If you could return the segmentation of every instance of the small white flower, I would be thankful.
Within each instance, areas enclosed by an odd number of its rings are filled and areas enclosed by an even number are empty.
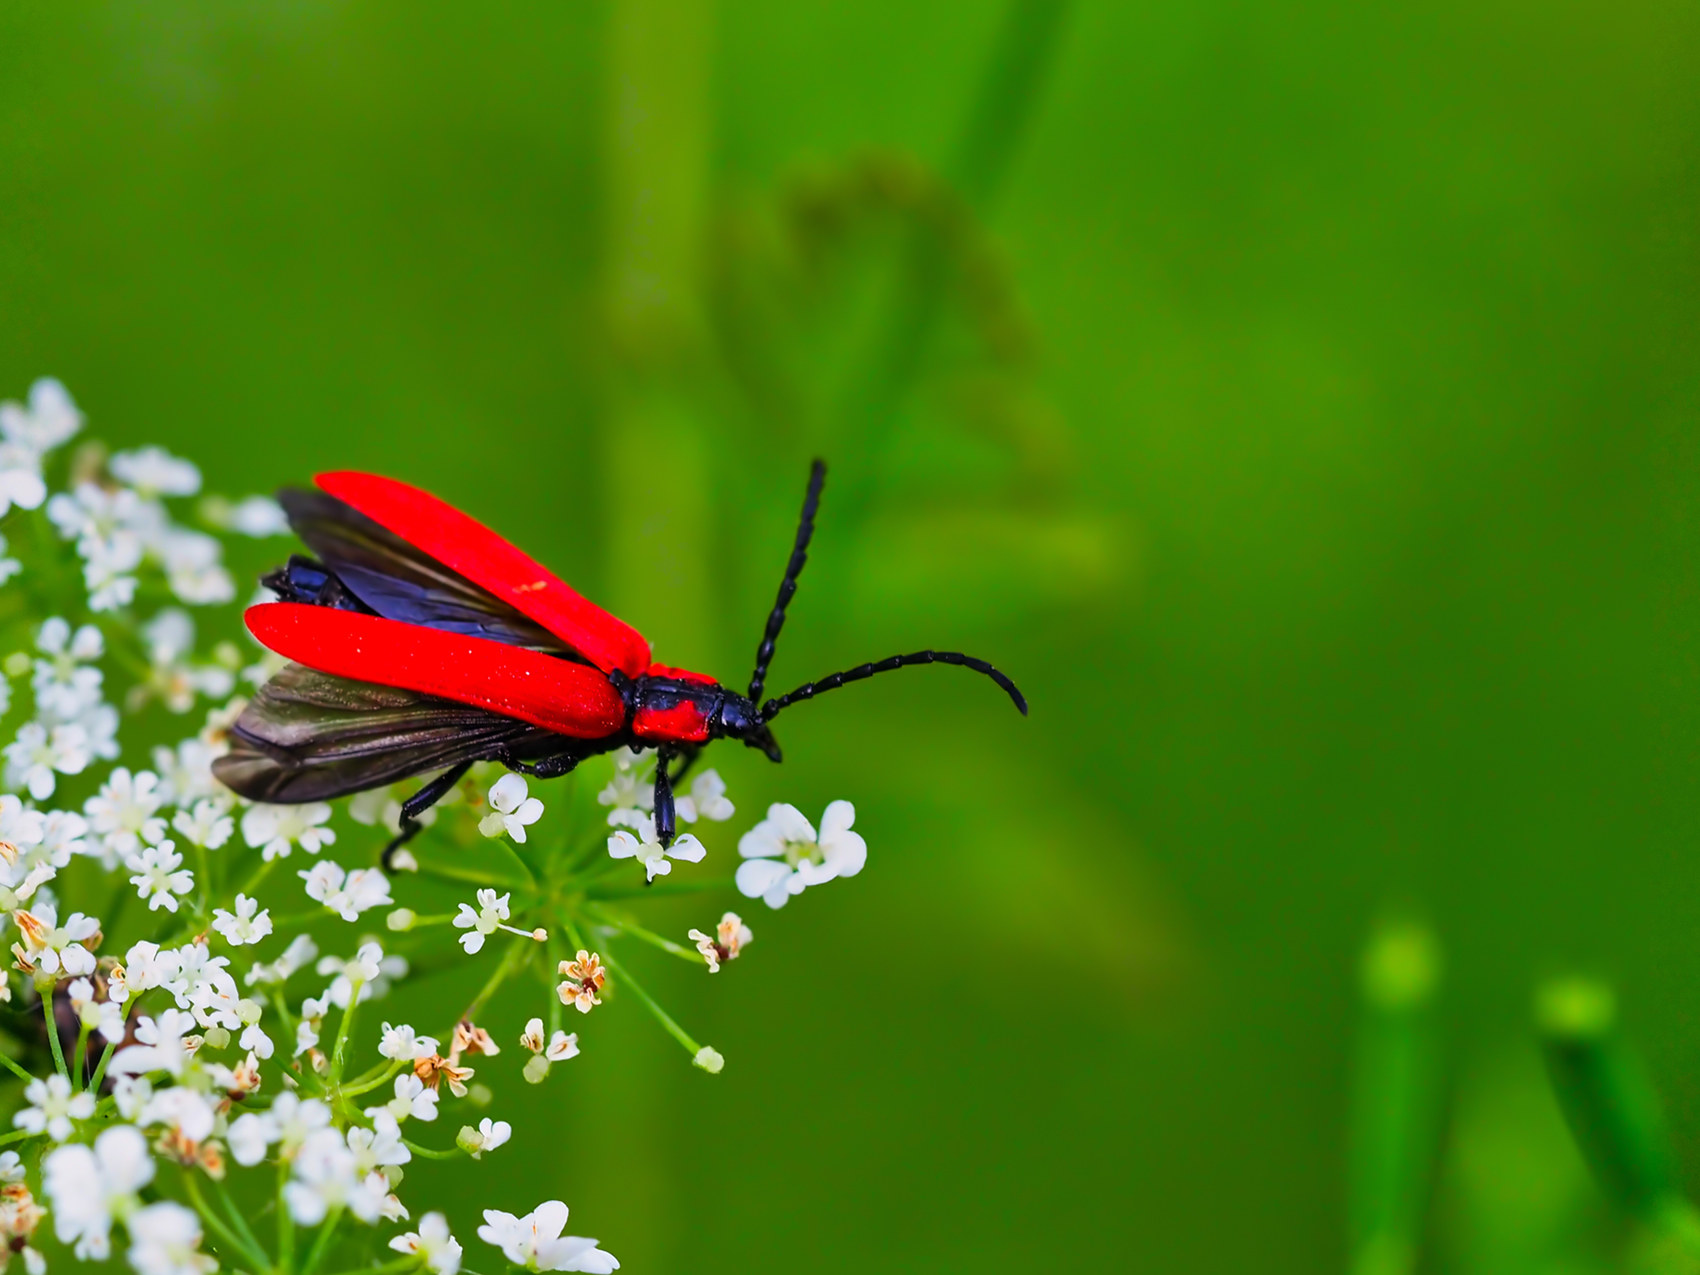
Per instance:
[[[198,532],[172,527],[159,538],[155,546],[172,592],[179,600],[192,605],[213,605],[231,601],[235,596],[235,582],[221,563],[222,547],[214,537]]]
[[[289,856],[295,843],[308,853],[316,855],[325,846],[336,842],[335,830],[322,826],[331,818],[332,808],[324,801],[299,805],[278,805],[256,804],[248,808],[241,819],[241,829],[248,846],[261,848],[263,860]]]
[[[605,1275],[620,1268],[617,1259],[599,1248],[595,1239],[561,1235],[570,1214],[567,1206],[558,1199],[540,1204],[532,1213],[521,1217],[495,1210],[484,1210],[485,1225],[478,1229],[478,1237],[502,1250],[508,1261],[532,1271],[588,1272],[594,1275]]]
[[[235,898],[235,913],[215,908],[212,926],[232,945],[257,944],[272,933],[273,928],[268,909],[258,910],[258,901],[240,893]]]
[[[164,841],[156,846],[149,846],[140,853],[129,855],[124,862],[133,874],[130,878],[142,900],[148,903],[150,911],[165,908],[173,912],[177,911],[177,897],[189,894],[194,886],[193,873],[182,868],[183,860],[172,841]]]
[[[37,455],[43,454],[61,445],[79,431],[84,418],[65,386],[55,378],[40,378],[31,385],[27,407],[12,401],[0,403],[0,432],[8,443]]]
[[[526,828],[540,819],[545,807],[539,799],[528,796],[528,786],[523,776],[517,773],[510,773],[501,777],[489,791],[490,812],[479,823],[480,832],[487,837],[499,837],[505,832],[516,843],[525,844],[527,837]]]
[[[45,1132],[55,1142],[65,1142],[73,1133],[73,1121],[91,1119],[95,1108],[95,1097],[91,1092],[73,1094],[70,1082],[65,1076],[56,1073],[45,1078],[32,1080],[24,1089],[24,1098],[29,1105],[18,1111],[13,1118],[14,1125],[33,1134]]]
[[[300,1226],[315,1226],[324,1219],[332,1207],[347,1206],[353,1212],[362,1199],[361,1184],[355,1172],[355,1158],[341,1133],[332,1128],[320,1128],[311,1133],[303,1143],[294,1160],[294,1178],[285,1186],[285,1200],[292,1218]],[[378,1201],[371,1201],[366,1205],[367,1216],[361,1220],[372,1221],[378,1216]]]
[[[576,1057],[580,1053],[577,1033],[570,1034],[557,1030],[552,1035],[543,1056],[551,1063],[560,1062]]]
[[[19,798],[11,794],[0,795],[0,858],[16,870],[19,877],[26,874],[30,868],[44,864],[57,868],[67,866],[70,853],[59,854],[55,851],[39,857],[30,854],[33,848],[41,845],[45,835],[45,817],[38,811],[26,809]]]
[[[256,539],[291,534],[287,515],[279,503],[270,497],[254,495],[234,504],[220,497],[209,497],[200,504],[201,517],[210,525]]]
[[[91,625],[83,625],[73,634],[68,623],[61,617],[51,617],[38,629],[37,647],[46,657],[35,661],[32,683],[39,713],[48,721],[69,722],[101,701],[103,672],[87,663],[104,654],[104,643],[99,629]]]
[[[539,1054],[543,1050],[545,1042],[543,1020],[538,1017],[532,1017],[527,1023],[520,1039],[521,1046],[533,1054]]]
[[[321,860],[312,869],[296,873],[304,880],[307,896],[322,903],[346,921],[353,922],[367,909],[392,903],[388,880],[380,869],[363,868],[348,872],[332,860]]]
[[[196,1025],[194,1015],[169,1006],[155,1017],[141,1017],[136,1024],[136,1036],[139,1043],[121,1049],[114,1055],[109,1069],[112,1075],[145,1075],[159,1070],[181,1079],[193,1050],[186,1038]]]
[[[221,812],[229,809],[234,799],[233,794],[215,779],[212,770],[213,761],[227,750],[227,745],[192,736],[178,743],[176,748],[156,747],[153,752],[155,768],[160,778],[159,792],[164,802],[187,810],[204,800],[210,802]],[[217,848],[209,842],[208,848]]]
[[[235,829],[234,821],[215,801],[204,799],[196,803],[192,811],[178,810],[173,817],[172,827],[192,844],[209,849],[219,849],[229,840]]]
[[[50,902],[37,902],[31,911],[16,911],[13,918],[19,928],[23,942],[12,950],[42,975],[87,976],[95,971],[95,959],[92,951],[86,943],[97,940],[100,933],[99,920],[74,912],[60,926],[55,908]]]
[[[709,769],[698,775],[691,784],[690,793],[675,797],[676,816],[684,823],[695,823],[699,818],[719,822],[729,820],[735,813],[735,805],[725,796],[726,785],[715,769]]]
[[[216,1120],[216,1113],[205,1095],[185,1086],[179,1085],[157,1091],[143,1107],[137,1122],[142,1128],[162,1124],[181,1134],[185,1140],[198,1143],[212,1134]]]
[[[401,1138],[398,1121],[387,1111],[379,1109],[371,1117],[374,1127],[369,1130],[353,1126],[347,1130],[348,1146],[355,1156],[355,1173],[362,1178],[377,1168],[399,1166],[411,1162],[412,1154]]]
[[[753,933],[736,913],[726,911],[717,927],[716,935],[711,936],[695,929],[690,930],[688,935],[695,943],[698,951],[704,958],[710,973],[717,973],[720,964],[737,958],[743,947],[753,941]]]
[[[646,816],[639,820],[635,833],[621,828],[610,836],[607,843],[610,857],[617,859],[634,857],[641,861],[646,872],[646,880],[653,881],[656,876],[670,874],[672,867],[669,858],[693,863],[702,861],[707,850],[693,834],[679,835],[670,847],[663,848],[656,838],[653,819]]]
[[[199,492],[202,480],[199,469],[191,462],[173,456],[158,446],[147,446],[136,450],[115,453],[109,458],[108,467],[115,478],[137,490],[144,498],[192,496]]]
[[[125,983],[130,993],[139,994],[153,988],[163,986],[177,978],[181,967],[181,957],[177,951],[169,949],[162,950],[157,944],[142,940],[131,947],[124,959]]]
[[[598,803],[613,808],[607,818],[609,826],[635,826],[644,813],[653,810],[653,769],[656,754],[647,750],[636,751],[623,746],[610,756],[615,768],[612,780],[598,794]]]
[[[145,1077],[128,1074],[122,1074],[113,1078],[113,1095],[120,1118],[132,1122],[138,1119],[141,1112],[153,1095],[152,1085]]]
[[[72,856],[89,853],[85,837],[88,831],[87,821],[82,815],[69,811],[55,810],[47,813],[43,820],[38,856],[35,861],[62,868],[68,865]],[[0,797],[0,809],[5,808],[6,798]],[[0,815],[0,830],[3,830],[4,818]]]
[[[770,908],[783,907],[791,896],[802,893],[807,887],[858,873],[865,863],[867,850],[863,837],[850,830],[855,817],[854,807],[848,801],[832,801],[823,815],[820,834],[795,807],[780,802],[770,806],[767,817],[739,839],[739,853],[745,860],[735,874],[736,887],[748,898],[762,898]]]
[[[316,969],[320,974],[333,976],[333,981],[325,993],[326,1002],[347,1009],[357,984],[361,1001],[387,993],[389,977],[400,977],[406,973],[406,961],[399,957],[386,957],[377,942],[365,942],[357,951],[354,957],[345,962],[339,958],[326,956],[319,961]]]
[[[128,768],[117,767],[97,795],[88,799],[83,808],[91,829],[115,855],[126,856],[136,853],[142,844],[157,844],[165,837],[166,821],[156,813],[162,804],[158,776],[146,770],[132,774]]]
[[[434,1037],[418,1036],[411,1025],[405,1024],[394,1026],[385,1021],[378,1051],[380,1055],[398,1061],[409,1061],[430,1056],[439,1052],[439,1043]]]
[[[477,890],[479,910],[475,912],[468,904],[461,903],[452,925],[469,931],[459,937],[459,941],[468,954],[474,954],[481,950],[487,937],[502,928],[507,928],[502,924],[508,919],[510,894],[497,895],[494,889]]]
[[[18,449],[9,446],[0,449],[0,516],[9,510],[15,504],[24,509],[37,509],[46,497],[48,490],[31,456],[19,453]]]
[[[439,1095],[436,1090],[427,1087],[412,1071],[397,1076],[394,1083],[394,1097],[383,1106],[366,1109],[365,1115],[375,1120],[379,1114],[387,1114],[398,1122],[414,1117],[426,1123],[437,1119]]]
[[[68,999],[82,1026],[97,1032],[112,1044],[120,1043],[125,1035],[125,1018],[120,1001],[96,1000],[93,985],[87,977],[71,981],[67,989]],[[120,988],[124,985],[120,981],[113,985]]]
[[[175,1201],[164,1200],[133,1211],[124,1221],[132,1242],[127,1254],[132,1267],[140,1275],[209,1275],[218,1269],[218,1260],[199,1251],[202,1240],[200,1221],[195,1213]]]
[[[88,735],[85,727],[74,723],[54,725],[50,729],[38,722],[27,722],[20,727],[17,738],[3,750],[7,760],[6,780],[9,785],[25,787],[38,802],[50,798],[57,787],[56,774],[75,775],[87,767],[91,758]]]
[[[456,1138],[457,1144],[474,1159],[481,1159],[484,1153],[495,1150],[510,1140],[512,1131],[509,1122],[492,1120],[486,1117],[482,1119],[478,1127],[463,1126]]]
[[[61,1147],[47,1156],[43,1163],[44,1192],[51,1201],[56,1233],[61,1242],[75,1244],[75,1255],[82,1260],[105,1260],[110,1254],[109,1236],[113,1218],[128,1216],[138,1208],[136,1194],[152,1180],[155,1171],[143,1134],[133,1126],[121,1125],[103,1131],[91,1148],[77,1143]]]
[[[261,986],[277,985],[286,982],[295,972],[311,963],[318,955],[317,945],[310,936],[302,934],[296,937],[277,960],[268,964],[258,963],[251,967],[244,980],[248,986]]]
[[[418,1231],[395,1237],[389,1241],[389,1247],[396,1252],[416,1255],[422,1258],[425,1266],[439,1275],[458,1275],[463,1250],[452,1235],[444,1214],[437,1212],[430,1212],[422,1217]]]

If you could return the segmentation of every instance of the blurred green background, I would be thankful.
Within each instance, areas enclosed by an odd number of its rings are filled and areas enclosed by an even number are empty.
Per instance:
[[[834,464],[816,545],[770,685],[927,644],[984,654],[1018,678],[1035,706],[1025,722],[980,680],[935,670],[869,684],[782,718],[783,769],[732,749],[714,755],[746,824],[770,801],[855,800],[870,867],[775,914],[745,908],[757,945],[714,984],[648,961],[649,979],[729,1064],[710,1080],[630,1005],[606,1015],[570,1078],[500,1100],[519,1132],[451,1212],[476,1268],[475,1211],[559,1195],[632,1271],[1343,1270],[1357,954],[1378,915],[1424,916],[1443,941],[1450,1111],[1428,1263],[1454,1270],[1585,1269],[1542,1246],[1593,1205],[1528,1041],[1530,987],[1573,967],[1614,979],[1689,1166],[1700,1171],[1697,806],[1696,307],[1700,15],[1691,4],[949,3],[614,0],[487,4],[313,2],[10,4],[0,8],[0,395],[58,375],[114,445],[156,441],[200,461],[214,491],[260,491],[328,467],[374,468],[428,486],[492,524],[652,636],[660,659],[743,678],[782,564],[810,455]],[[465,992],[444,982],[397,994],[418,1006]],[[713,919],[679,904],[672,929]]]

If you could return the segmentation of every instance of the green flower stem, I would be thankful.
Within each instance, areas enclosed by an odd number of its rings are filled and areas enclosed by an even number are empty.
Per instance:
[[[333,1275],[389,1275],[421,1265],[421,1259],[415,1255],[409,1255],[382,1265],[357,1268],[335,1273]]]
[[[595,901],[609,901],[618,899],[642,897],[658,897],[715,890],[733,890],[736,884],[730,878],[700,881],[663,882],[652,886],[601,888],[587,891],[586,898]]]
[[[0,1053],[0,1063],[26,1082],[36,1079],[32,1075],[7,1055]]]
[[[419,875],[435,877],[443,880],[473,884],[484,887],[490,887],[528,894],[535,893],[536,883],[530,880],[519,881],[509,877],[498,876],[485,872],[421,863],[418,870]]]
[[[71,1077],[73,1089],[79,1093],[83,1088],[83,1082],[87,1075],[86,1059],[87,1055],[87,1045],[91,1029],[87,1023],[81,1023],[73,1056],[76,1066],[76,1074]]]
[[[115,1042],[108,1042],[102,1054],[88,1086],[90,1092],[98,1092],[117,1046]]]
[[[553,991],[560,966],[565,958],[558,935],[552,933],[546,944],[547,968],[544,972],[544,983],[552,993],[548,996],[549,1012],[549,1030],[552,1038],[554,1033],[561,1030],[565,1006]]]
[[[290,1166],[288,1161],[280,1158],[277,1164],[276,1187],[276,1226],[278,1253],[277,1269],[281,1275],[291,1275],[294,1262],[295,1234],[294,1223],[287,1206],[285,1191],[290,1175]]]
[[[248,880],[237,892],[254,898],[257,888],[263,883],[281,860],[284,856],[277,856],[270,860],[263,860],[259,866],[250,876]]]
[[[404,1138],[402,1144],[415,1154],[428,1159],[439,1160],[449,1160],[458,1158],[466,1154],[457,1147],[453,1149],[444,1151],[436,1150],[422,1146]]]
[[[301,1275],[312,1275],[327,1250],[344,1214],[344,1209],[339,1206],[332,1209],[329,1215],[321,1224],[313,1246],[308,1255],[301,1269]]]
[[[327,1088],[335,1088],[340,1080],[346,1063],[347,1044],[351,1027],[360,1003],[360,993],[365,985],[363,980],[351,980],[351,990],[348,1005],[341,1016],[333,1047],[327,1084]]]
[[[386,1085],[398,1074],[404,1065],[402,1061],[395,1061],[377,1076],[370,1079],[363,1078],[340,1089],[340,1093],[345,1098],[357,1096]],[[372,1076],[368,1071],[367,1076]]]
[[[208,851],[205,846],[197,843],[195,848],[197,867],[201,885],[198,910],[202,918],[211,918],[212,881],[212,874]]]
[[[265,1249],[253,1232],[245,1218],[220,1181],[208,1176],[212,1189],[229,1220],[233,1229],[253,1252],[263,1254]]]
[[[257,1248],[251,1249],[241,1237],[227,1226],[208,1205],[201,1191],[193,1170],[185,1169],[181,1175],[185,1190],[193,1207],[207,1225],[226,1243],[244,1255],[261,1272],[271,1270],[271,1264]]]
[[[282,917],[273,917],[274,932],[285,932],[290,929],[329,919],[337,915],[321,905],[309,911]]]
[[[505,980],[520,969],[530,954],[530,950],[535,944],[535,940],[527,936],[513,939],[494,973],[460,1017],[465,1020],[473,1022]]]
[[[53,1004],[53,991],[50,987],[41,998],[44,1020],[55,1064],[59,1074],[70,1080],[69,1071],[64,1057],[55,1019]]]
[[[701,966],[707,963],[701,953],[634,924],[622,920],[597,907],[588,912],[598,922],[612,926],[629,935],[688,962]]]
[[[700,1052],[701,1046],[655,1002],[631,976],[628,970],[608,952],[602,952],[601,957],[603,962],[625,988],[633,992],[655,1017],[660,1024],[694,1057]]]

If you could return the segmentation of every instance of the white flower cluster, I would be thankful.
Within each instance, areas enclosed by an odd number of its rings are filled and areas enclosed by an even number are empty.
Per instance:
[[[14,964],[0,975],[0,1015],[28,1016],[0,1083],[13,1083],[11,1150],[0,1154],[0,1269],[18,1253],[29,1275],[46,1272],[32,1237],[45,1222],[83,1261],[122,1256],[142,1275],[290,1269],[296,1228],[316,1228],[312,1260],[326,1269],[368,1269],[384,1244],[397,1255],[383,1269],[459,1275],[463,1253],[442,1212],[424,1212],[413,1231],[400,1191],[415,1155],[458,1158],[467,1171],[515,1138],[509,1121],[482,1114],[438,1124],[458,1101],[488,1107],[502,1049],[473,1019],[505,984],[529,985],[542,1003],[521,1034],[521,1078],[540,1085],[582,1048],[562,1019],[591,1014],[611,987],[629,990],[704,1072],[719,1074],[726,1060],[664,1012],[611,949],[629,939],[718,974],[754,937],[736,912],[681,943],[641,927],[622,901],[680,888],[660,879],[709,858],[710,828],[736,815],[721,775],[709,768],[674,784],[679,836],[662,846],[653,813],[655,752],[619,749],[598,799],[607,816],[553,817],[525,777],[481,762],[417,821],[433,832],[379,861],[418,782],[376,788],[339,803],[265,804],[238,799],[213,773],[245,704],[238,682],[262,683],[282,662],[243,643],[221,535],[285,535],[284,512],[273,499],[201,497],[201,471],[160,448],[60,451],[84,422],[62,385],[41,381],[24,404],[0,403],[0,509],[41,510],[0,547],[0,589],[55,600],[55,614],[0,608],[0,853],[0,921]],[[816,829],[794,806],[776,804],[739,842],[735,889],[776,909],[810,886],[857,874],[867,857],[849,802],[832,802]],[[410,972],[409,960],[358,930],[333,943],[324,936],[379,909],[404,952],[452,951],[448,939],[493,968],[473,1006],[431,1035],[362,1010]],[[567,1205],[551,1199],[524,1216],[487,1209],[477,1234],[521,1270],[610,1272],[620,1265],[596,1240],[566,1235]],[[205,1202],[231,1168],[264,1173],[275,1216],[256,1225]],[[431,916],[397,904],[398,871],[472,886],[473,900]],[[553,996],[532,983],[541,947]],[[194,733],[159,725],[204,712]],[[178,741],[138,748],[132,729]],[[683,888],[732,888],[734,881],[684,880]],[[310,859],[296,872],[277,868],[298,850]],[[330,1262],[343,1244],[366,1255]]]

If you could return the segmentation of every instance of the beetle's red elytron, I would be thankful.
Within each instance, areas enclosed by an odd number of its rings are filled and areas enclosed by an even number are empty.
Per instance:
[[[293,662],[262,686],[231,729],[231,751],[214,764],[215,776],[236,792],[257,802],[298,803],[340,797],[419,775],[436,774],[402,807],[401,832],[385,850],[385,860],[420,828],[417,818],[452,787],[475,761],[492,760],[537,778],[564,775],[585,758],[625,746],[657,748],[654,796],[656,837],[667,845],[675,836],[673,789],[707,741],[732,737],[782,760],[768,722],[791,704],[878,673],[935,662],[964,666],[994,679],[1025,715],[1027,702],[1010,679],[982,660],[954,652],[922,651],[859,665],[760,704],[769,665],[806,557],[826,473],[814,462],[793,550],[759,647],[749,692],[740,696],[707,675],[652,663],[647,641],[483,525],[425,492],[385,477],[345,471],[318,475],[319,492],[289,489],[279,494],[294,530],[319,558],[297,555],[263,580],[282,600],[250,607],[245,620],[259,642]]]

